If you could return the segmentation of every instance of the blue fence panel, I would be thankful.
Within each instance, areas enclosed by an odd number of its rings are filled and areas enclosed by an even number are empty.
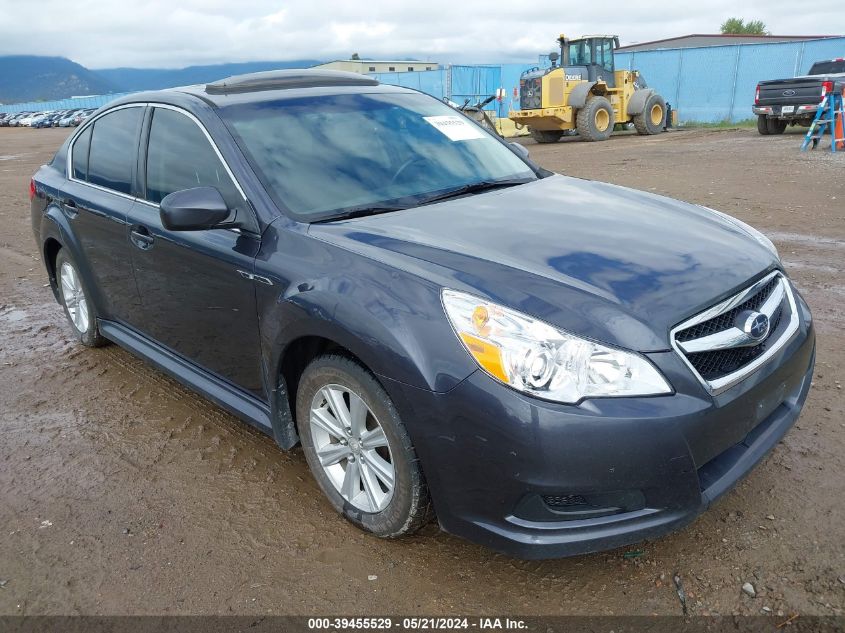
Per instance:
[[[644,52],[620,53],[615,54],[614,59],[617,69],[639,70],[649,87],[653,88],[667,100],[676,109],[679,98],[680,76],[680,66],[681,60],[679,54],[680,49],[675,50],[666,50],[648,51],[649,55]]]
[[[118,98],[133,93],[116,93],[118,94],[99,95],[65,99],[52,101],[42,101],[0,105],[0,112],[9,112],[50,111],[71,109],[92,108],[98,108]]]
[[[495,93],[502,83],[502,66],[462,65],[452,65],[449,69],[451,73],[450,86],[450,97],[453,102],[460,104],[469,99],[470,103],[475,103]]]
[[[441,68],[441,70],[406,72],[399,73],[395,72],[391,73],[371,73],[369,74],[380,82],[385,84],[394,85],[416,89],[441,99],[447,96],[447,70]]]
[[[808,71],[814,61],[845,56],[845,38],[831,38],[822,40],[763,44],[753,44],[617,53],[615,57],[617,68],[637,69],[642,73],[649,86],[655,88],[677,110],[680,121],[716,122],[724,120],[737,121],[754,117],[751,108],[757,83],[766,80],[791,77]]]

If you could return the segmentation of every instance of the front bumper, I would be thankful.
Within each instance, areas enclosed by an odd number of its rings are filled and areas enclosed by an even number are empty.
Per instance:
[[[555,558],[609,549],[663,535],[690,522],[749,472],[786,433],[801,412],[810,386],[815,358],[815,339],[810,314],[804,302],[796,294],[801,320],[798,332],[764,367],[719,396],[708,395],[673,351],[649,355],[677,388],[673,396],[588,400],[574,407],[534,399],[507,388],[479,370],[448,393],[433,393],[384,380],[409,429],[430,488],[442,529],[518,558]],[[549,505],[561,501],[577,500],[575,505]]]
[[[572,106],[561,106],[557,107],[511,111],[509,112],[508,117],[517,124],[525,125],[538,130],[551,131],[569,129],[573,129],[575,125],[574,112]]]

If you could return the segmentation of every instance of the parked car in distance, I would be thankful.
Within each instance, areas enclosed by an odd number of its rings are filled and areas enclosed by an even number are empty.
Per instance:
[[[97,109],[84,109],[79,112],[72,120],[72,126],[78,126],[89,118]]]
[[[809,126],[825,96],[835,91],[841,93],[845,83],[845,57],[830,60],[818,61],[813,64],[806,76],[760,82],[757,86],[752,112],[757,115],[758,131],[761,135],[782,134],[789,125]]]
[[[39,113],[28,112],[23,114],[23,116],[19,117],[16,121],[16,127],[28,127],[30,124],[33,118],[35,118]]]
[[[74,118],[82,111],[79,109],[75,109],[67,112],[61,117],[58,123],[59,127],[72,127]]]
[[[11,127],[18,127],[20,124],[20,120],[27,116],[27,113],[18,113],[9,119],[8,126]]]
[[[40,117],[32,122],[31,127],[36,128],[49,128],[53,127],[54,123],[59,115],[53,112],[50,112]]]
[[[507,143],[433,97],[352,73],[295,69],[233,77],[206,85],[135,94],[115,100],[76,130],[30,183],[32,226],[54,295],[83,346],[116,342],[268,434],[285,450],[301,444],[309,467],[331,506],[357,526],[383,538],[409,534],[435,516],[443,529],[513,556],[544,559],[612,548],[675,531],[701,513],[753,468],[787,433],[803,407],[814,374],[815,338],[811,311],[789,279],[772,243],[757,230],[720,212],[633,189],[554,174],[532,163],[522,145]]]

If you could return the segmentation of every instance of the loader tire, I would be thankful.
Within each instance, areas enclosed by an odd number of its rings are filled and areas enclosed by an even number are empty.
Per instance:
[[[766,115],[758,115],[757,122],[757,127],[759,135],[768,135],[772,132],[769,131],[768,122]]]
[[[665,101],[660,95],[653,93],[647,99],[642,112],[633,117],[634,125],[638,134],[643,135],[654,135],[662,132],[666,121],[666,115],[667,111]]]
[[[538,143],[554,143],[560,140],[563,135],[563,131],[557,130],[549,131],[539,130],[528,128],[533,139]]]
[[[613,131],[615,120],[613,109],[607,98],[600,96],[592,96],[587,102],[583,108],[578,111],[576,118],[576,127],[581,138],[587,141],[600,141],[607,140]]]

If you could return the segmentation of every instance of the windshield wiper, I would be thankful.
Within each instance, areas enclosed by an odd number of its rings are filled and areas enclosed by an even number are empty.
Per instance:
[[[424,205],[470,194],[474,194],[501,188],[511,187],[531,182],[536,179],[532,178],[529,179],[524,178],[517,179],[486,181],[481,181],[465,185],[459,187],[445,192],[421,199],[418,204]]]
[[[330,216],[312,221],[312,223],[321,223],[362,217],[403,210],[409,208],[408,205],[374,205],[373,204],[347,208],[341,212]]]
[[[511,187],[531,182],[536,179],[530,178],[489,181],[481,181],[469,184],[431,196],[418,198],[411,204],[366,204],[354,207],[350,207],[330,216],[312,221],[312,223],[322,223],[368,216],[404,210],[416,206],[420,206],[453,198],[501,188]]]

